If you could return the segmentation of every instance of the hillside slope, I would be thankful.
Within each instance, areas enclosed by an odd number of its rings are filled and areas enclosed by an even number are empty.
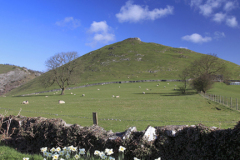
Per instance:
[[[187,66],[196,59],[200,58],[203,54],[192,51],[187,49],[181,48],[176,48],[165,46],[160,44],[152,43],[146,43],[141,41],[137,38],[131,38],[109,45],[107,45],[99,49],[86,54],[76,59],[78,66],[76,70],[76,78],[78,82],[76,85],[90,83],[111,81],[132,80],[155,79],[177,79],[180,72]],[[49,74],[49,71],[41,76],[12,91],[11,94],[30,93],[57,88],[57,86],[53,86],[50,88],[42,88],[41,85],[40,80]],[[232,73],[231,76],[232,79],[239,79],[240,69],[239,65],[223,60],[222,60],[228,67]]]
[[[14,66],[15,65],[6,65],[0,64],[0,95],[5,94],[13,89],[18,87],[25,83],[26,83],[34,78],[39,76],[43,73],[36,71],[28,70],[27,68]]]

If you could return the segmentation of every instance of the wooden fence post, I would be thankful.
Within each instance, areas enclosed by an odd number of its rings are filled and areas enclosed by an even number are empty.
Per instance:
[[[220,96],[220,105],[221,103],[221,94]]]
[[[93,112],[93,124],[98,125],[98,121],[97,114],[96,112]]]
[[[232,108],[232,97],[230,97],[230,108]]]
[[[238,99],[236,97],[236,110],[238,110]]]

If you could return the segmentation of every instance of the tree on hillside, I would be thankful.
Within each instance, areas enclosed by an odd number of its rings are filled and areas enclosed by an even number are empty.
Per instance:
[[[191,79],[190,84],[195,90],[204,92],[204,93],[209,89],[210,89],[216,80],[219,81],[224,80],[224,78],[227,78],[226,66],[224,62],[218,58],[216,54],[206,54],[208,55],[204,55],[199,59],[195,60],[191,65],[184,70],[181,76],[184,77],[184,74],[187,74],[190,79]]]
[[[42,81],[42,82],[45,87],[49,87],[56,83],[62,90],[60,95],[64,95],[64,92],[66,88],[67,87],[71,84],[74,84],[75,82],[74,75],[74,71],[77,66],[76,63],[75,59],[78,57],[77,52],[63,52],[61,53],[55,54],[55,55],[51,57],[45,62],[46,66],[49,71],[49,72],[44,78]]]

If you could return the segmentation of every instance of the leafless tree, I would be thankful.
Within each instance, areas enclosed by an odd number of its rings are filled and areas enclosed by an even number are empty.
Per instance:
[[[70,85],[75,83],[74,76],[74,71],[77,66],[76,61],[77,60],[75,60],[78,56],[77,52],[64,52],[56,54],[55,55],[51,57],[45,62],[46,66],[49,71],[44,77],[45,78],[41,80],[45,87],[49,87],[56,83],[62,90],[60,95],[64,95],[64,92],[67,86],[68,87]]]

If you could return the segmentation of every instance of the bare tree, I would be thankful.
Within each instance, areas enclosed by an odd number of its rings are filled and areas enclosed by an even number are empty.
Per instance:
[[[61,95],[64,95],[64,92],[67,86],[68,87],[70,85],[75,83],[74,76],[74,71],[77,66],[76,63],[75,59],[78,57],[77,52],[63,52],[61,53],[56,54],[48,59],[45,63],[47,68],[48,68],[49,72],[44,78],[42,81],[42,82],[46,88],[47,87],[51,86],[56,83],[62,90]]]
[[[185,69],[187,72],[187,75],[192,79],[190,83],[191,83],[192,87],[198,91],[201,91],[205,93],[207,90],[211,88],[214,83],[215,80],[222,80],[227,77],[226,66],[224,62],[218,58],[216,54],[207,54],[209,55],[204,55],[199,59],[195,60],[190,66]],[[184,77],[184,73],[185,75],[184,71],[182,77]]]

